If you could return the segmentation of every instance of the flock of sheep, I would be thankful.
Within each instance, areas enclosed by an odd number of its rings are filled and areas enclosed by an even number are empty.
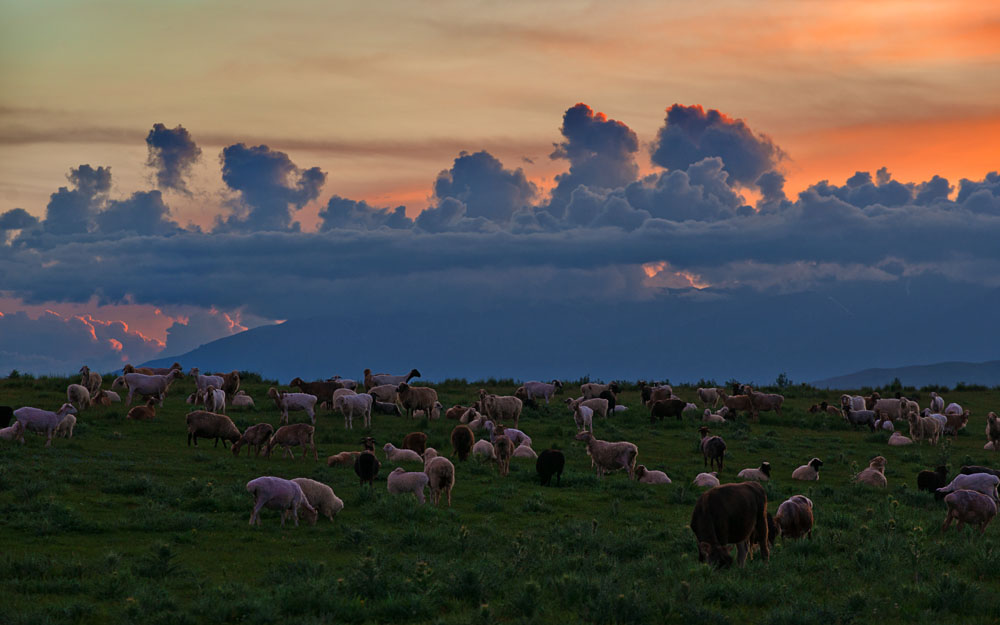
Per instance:
[[[434,389],[409,384],[420,372],[414,369],[405,375],[375,374],[366,368],[362,383],[338,377],[309,383],[297,377],[289,384],[299,392],[270,388],[267,393],[281,414],[278,429],[266,422],[253,425],[241,432],[225,412],[227,407],[254,407],[253,399],[240,389],[239,373],[203,375],[196,367],[189,372],[197,389],[185,400],[196,408],[186,415],[188,445],[198,445],[198,438],[227,442],[237,457],[243,447],[268,458],[277,446],[294,459],[296,447],[319,460],[314,439],[317,407],[343,413],[346,429],[352,429],[357,416],[362,427],[371,429],[373,413],[458,421],[451,433],[452,456],[461,462],[474,455],[496,463],[500,476],[508,475],[511,458],[534,459],[541,483],[560,482],[566,459],[560,450],[533,451],[531,437],[518,427],[523,407],[549,401],[563,390],[560,381],[524,383],[512,396],[499,396],[481,389],[470,405],[456,405],[445,410]],[[755,422],[763,411],[781,412],[784,397],[734,385],[733,389],[699,388],[697,393],[702,405],[701,447],[705,468],[717,470],[698,474],[692,483],[709,489],[698,498],[691,521],[701,560],[720,566],[732,564],[731,545],[736,545],[739,565],[757,547],[766,560],[776,537],[797,538],[812,535],[814,502],[800,494],[781,503],[773,516],[767,511],[766,493],[759,483],[772,479],[770,462],[738,472],[739,483],[722,485],[717,474],[723,470],[727,447],[723,438],[710,432],[708,425],[722,424],[744,411]],[[128,419],[153,420],[173,381],[185,377],[179,364],[160,369],[126,367],[109,390],[102,390],[102,377],[85,366],[80,369],[81,382],[67,387],[67,402],[56,412],[28,406],[15,410],[0,406],[0,439],[24,443],[25,430],[45,435],[47,448],[55,435],[71,437],[79,409],[122,401],[118,391],[126,391],[126,407],[138,396],[146,402],[129,409]],[[943,434],[954,435],[967,425],[970,412],[934,393],[926,410],[907,397],[883,398],[876,393],[867,397],[843,395],[840,408],[822,402],[809,410],[841,415],[850,425],[893,431],[889,445],[904,445],[925,440],[935,445]],[[620,385],[589,383],[580,386],[581,396],[564,400],[578,432],[574,439],[583,442],[597,476],[624,469],[630,479],[649,484],[670,484],[666,473],[637,464],[638,446],[628,441],[604,441],[594,435],[594,419],[626,410],[618,401]],[[981,534],[997,512],[1000,473],[988,467],[966,467],[949,483],[945,467],[919,473],[918,488],[935,492],[948,506],[944,529],[954,520],[979,526]],[[411,494],[422,504],[429,488],[432,504],[450,500],[455,481],[455,464],[427,444],[427,434],[416,431],[405,436],[399,447],[387,442],[382,448],[388,463],[422,463],[420,472],[397,467],[386,478],[390,494]],[[249,524],[259,524],[262,508],[280,510],[282,526],[290,514],[298,526],[300,512],[313,524],[321,513],[332,520],[344,505],[329,486],[307,478],[286,479],[264,475],[245,485],[255,501]],[[353,467],[361,483],[372,487],[381,467],[372,437],[366,435],[359,450],[342,451],[327,458],[329,467]],[[701,409],[675,395],[670,385],[641,385],[641,397],[652,421]],[[879,454],[853,480],[874,487],[886,487],[886,459]],[[823,461],[815,457],[790,473],[793,480],[817,481]],[[1000,422],[992,411],[987,417],[987,449],[1000,450]],[[304,412],[310,423],[289,423],[290,412]],[[909,425],[909,438],[895,431],[896,423]]]

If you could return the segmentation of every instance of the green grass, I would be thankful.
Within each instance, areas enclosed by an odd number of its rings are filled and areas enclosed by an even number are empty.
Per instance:
[[[326,467],[325,456],[357,447],[364,430],[344,431],[342,418],[320,413],[316,439],[322,461],[238,457],[206,441],[188,448],[184,420],[191,380],[178,381],[153,422],[129,422],[121,405],[82,412],[73,440],[58,439],[46,450],[40,437],[28,435],[26,445],[0,444],[0,623],[273,623],[292,618],[301,623],[823,623],[993,623],[1000,619],[1000,548],[996,523],[981,538],[969,531],[940,533],[944,506],[915,489],[916,472],[947,461],[954,473],[964,462],[997,466],[997,457],[983,450],[985,414],[1000,404],[998,391],[972,390],[946,394],[974,412],[967,430],[940,446],[888,447],[886,434],[855,431],[835,417],[809,415],[806,408],[819,400],[835,401],[840,393],[794,390],[781,417],[766,412],[759,423],[738,422],[715,428],[730,447],[722,482],[732,482],[738,470],[770,460],[776,478],[766,486],[772,511],[785,498],[802,492],[814,501],[817,524],[813,540],[779,542],[768,564],[755,557],[745,568],[717,572],[698,562],[694,538],[687,525],[699,491],[689,484],[702,467],[696,420],[649,422],[634,389],[622,395],[630,410],[594,424],[599,438],[636,442],[641,464],[666,471],[675,483],[664,487],[630,483],[622,473],[596,478],[562,401],[522,415],[521,428],[533,437],[535,450],[560,447],[568,459],[561,487],[540,488],[532,461],[514,459],[509,477],[501,479],[492,465],[458,461],[452,509],[417,505],[413,497],[392,497],[385,491],[385,477],[393,466],[385,461],[374,494],[359,486],[352,470]],[[252,505],[244,483],[260,475],[307,476],[330,484],[346,504],[334,521],[281,529],[277,512],[265,510],[261,529],[247,526]],[[70,379],[0,380],[0,404],[58,408]],[[374,415],[374,437],[398,445],[405,433],[422,428],[436,449],[449,454],[451,421],[421,422]],[[240,428],[264,421],[277,425],[278,412],[265,401],[266,382],[255,380],[245,389],[258,401],[257,410],[229,412]],[[888,459],[886,492],[853,485],[850,477],[879,453]],[[451,381],[438,387],[444,405],[472,402],[480,385]],[[825,461],[818,483],[796,483],[787,476],[815,455]],[[511,381],[501,381],[489,390],[512,393]],[[683,398],[695,398],[691,388],[674,388]]]

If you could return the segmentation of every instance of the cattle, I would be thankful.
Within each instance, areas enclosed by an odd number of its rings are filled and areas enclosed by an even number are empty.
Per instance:
[[[750,548],[758,546],[765,561],[769,559],[769,551],[767,513],[767,498],[763,487],[754,481],[735,484],[726,484],[707,491],[700,496],[695,505],[690,525],[698,542],[699,561],[721,568],[730,567],[733,561],[728,545],[737,544],[737,565],[743,566]]]

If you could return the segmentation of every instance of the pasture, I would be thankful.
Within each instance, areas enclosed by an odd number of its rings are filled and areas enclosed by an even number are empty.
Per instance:
[[[184,419],[191,379],[176,381],[153,422],[129,422],[123,404],[81,411],[73,439],[58,439],[46,450],[43,439],[27,433],[25,446],[0,441],[0,623],[328,623],[765,623],[775,625],[853,623],[996,623],[1000,618],[1000,522],[992,523],[982,538],[969,528],[941,533],[945,505],[915,488],[917,472],[946,462],[950,478],[964,463],[1000,467],[1000,454],[983,450],[986,412],[1000,409],[1000,392],[983,390],[942,393],[973,412],[967,429],[937,445],[887,446],[888,433],[854,430],[837,416],[808,414],[808,406],[824,399],[836,405],[840,393],[790,387],[782,416],[763,412],[759,424],[741,420],[712,428],[729,446],[722,483],[736,481],[737,471],[769,460],[774,476],[765,486],[771,511],[792,494],[804,494],[814,501],[816,526],[812,540],[778,541],[768,563],[756,556],[743,568],[718,571],[698,562],[695,539],[688,525],[699,490],[689,484],[704,467],[699,445],[700,412],[651,425],[634,386],[620,396],[628,411],[593,422],[597,438],[635,442],[641,465],[666,471],[674,483],[663,486],[632,483],[622,471],[598,479],[563,402],[577,390],[570,384],[549,406],[523,412],[519,427],[533,438],[533,449],[561,448],[568,459],[561,487],[540,487],[532,460],[513,459],[509,477],[501,478],[492,464],[459,461],[451,509],[387,494],[384,479],[392,469],[380,447],[418,429],[429,433],[428,444],[448,456],[453,422],[372,416],[382,468],[373,493],[360,485],[351,468],[327,468],[325,456],[360,447],[361,426],[345,432],[342,417],[318,411],[316,441],[321,460],[240,456],[202,439],[197,448],[187,446]],[[330,484],[346,508],[334,520],[281,528],[278,512],[264,510],[260,529],[248,526],[252,503],[244,484],[261,475],[308,477]],[[0,379],[0,404],[58,409],[71,379]],[[251,377],[241,386],[256,399],[256,409],[227,411],[241,430],[257,422],[278,423],[278,412],[265,395],[269,383]],[[879,453],[888,459],[886,491],[850,483],[852,477]],[[436,386],[443,405],[471,404],[481,384],[450,382]],[[818,483],[792,482],[790,473],[816,455],[824,461]],[[513,384],[487,383],[490,392],[513,393]],[[678,396],[694,402],[694,388],[674,386]]]

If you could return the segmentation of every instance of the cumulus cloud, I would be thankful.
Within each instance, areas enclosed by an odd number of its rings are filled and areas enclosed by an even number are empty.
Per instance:
[[[122,321],[109,321],[97,319],[89,315],[62,316],[48,310],[36,319],[23,312],[0,314],[0,361],[5,368],[18,370],[44,374],[73,374],[85,363],[96,371],[109,372],[119,368],[126,362],[141,362],[158,354],[163,347],[162,343],[132,330]]]
[[[367,230],[385,227],[392,229],[410,229],[413,225],[413,220],[406,216],[404,206],[398,206],[394,208],[379,208],[373,207],[363,201],[355,201],[335,195],[330,198],[325,208],[321,209],[319,213],[321,231],[326,231],[338,228]]]
[[[700,105],[688,106],[673,104],[666,112],[665,125],[660,129],[652,147],[652,162],[670,170],[687,169],[690,165],[709,157],[719,157],[732,181],[750,187],[764,172],[774,169],[783,156],[781,150],[765,135],[753,132],[743,120],[730,118],[715,109],[704,110]]]
[[[153,190],[148,192],[136,192],[126,199],[110,201],[105,209],[96,215],[96,223],[99,230],[104,233],[121,233],[130,232],[141,235],[166,235],[179,232],[181,227],[169,217],[169,209],[163,201],[160,190]]]
[[[234,207],[235,213],[219,224],[217,229],[235,231],[287,230],[291,228],[291,211],[300,209],[309,202],[317,198],[327,176],[317,167],[304,170],[298,168],[284,152],[272,150],[266,145],[248,147],[241,142],[225,148],[222,153],[222,175],[224,183],[232,190],[239,193],[240,200]]]
[[[484,150],[471,154],[463,151],[455,160],[451,169],[443,171],[438,175],[434,185],[435,196],[440,201],[451,198],[461,202],[466,206],[465,215],[470,218],[483,217],[495,222],[507,223],[515,212],[529,205],[537,193],[535,185],[529,182],[521,169],[507,171],[498,159]]]
[[[147,165],[155,170],[157,185],[160,189],[188,192],[184,178],[201,155],[201,150],[195,143],[186,129],[181,124],[171,130],[161,123],[155,123],[146,138],[148,153]]]
[[[722,160],[714,156],[692,164],[685,170],[676,170],[646,177],[643,181],[631,184],[624,190],[631,205],[646,211],[653,217],[676,221],[712,221],[729,219],[752,212],[743,202],[743,198],[730,187]]]
[[[567,159],[570,164],[569,171],[556,176],[556,185],[547,211],[558,218],[562,217],[575,189],[581,185],[596,189],[613,189],[623,187],[638,178],[638,166],[634,159],[639,147],[637,134],[622,122],[610,119],[603,113],[594,111],[585,103],[579,103],[565,111],[561,130],[564,140],[556,144],[551,159]]]
[[[0,245],[5,244],[10,236],[11,231],[33,228],[39,226],[39,220],[22,208],[15,208],[0,214]]]
[[[87,232],[95,215],[111,187],[111,168],[103,167],[92,168],[88,163],[71,170],[68,176],[73,188],[61,187],[51,195],[46,210],[46,216],[43,226],[45,231],[57,235],[69,235]]]

